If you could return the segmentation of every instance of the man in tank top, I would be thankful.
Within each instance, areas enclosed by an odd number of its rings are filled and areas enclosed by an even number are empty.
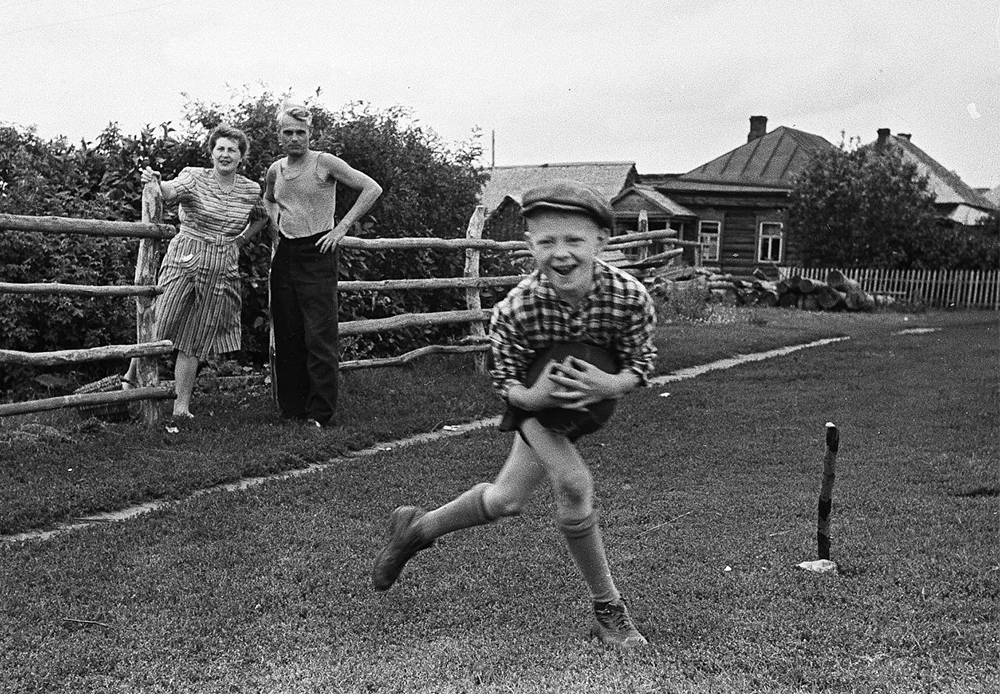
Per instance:
[[[332,154],[310,150],[312,114],[305,106],[284,104],[277,114],[278,138],[286,156],[272,164],[267,172],[264,198],[277,231],[276,246],[270,270],[270,296],[274,343],[272,363],[272,385],[280,416],[287,419],[303,421],[314,427],[332,426],[337,405],[339,353],[337,312],[338,244],[354,223],[371,208],[383,191],[373,179]],[[357,200],[338,222],[335,218],[337,182],[359,191]]]

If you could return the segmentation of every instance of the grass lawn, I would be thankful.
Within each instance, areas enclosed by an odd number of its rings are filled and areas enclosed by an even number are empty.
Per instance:
[[[907,692],[992,693],[1000,690],[997,617],[1000,594],[998,432],[1000,343],[996,313],[840,315],[764,310],[732,313],[722,320],[662,326],[660,372],[840,334],[852,339],[639,392],[624,400],[609,427],[580,443],[594,469],[609,559],[651,648],[625,653],[604,650],[585,638],[590,612],[584,589],[550,519],[551,500],[543,490],[524,516],[444,538],[414,559],[390,593],[374,594],[367,576],[390,510],[400,503],[437,505],[497,472],[510,438],[490,429],[370,456],[341,459],[316,473],[235,492],[199,496],[131,521],[94,526],[42,541],[0,542],[0,692]],[[265,392],[199,393],[194,405],[204,416],[176,434],[76,421],[64,414],[4,421],[0,434],[0,532],[16,532],[154,498],[183,497],[193,489],[251,474],[294,468],[372,444],[500,412],[485,382],[462,360],[429,360],[413,369],[351,373],[345,377],[341,428],[319,433],[279,424]],[[794,565],[815,558],[816,510],[827,420],[839,425],[842,439],[832,518],[834,575],[804,573]],[[933,332],[898,334],[905,328],[938,328]]]

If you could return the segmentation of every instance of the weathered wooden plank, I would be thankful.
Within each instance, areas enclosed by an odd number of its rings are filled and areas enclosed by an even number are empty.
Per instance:
[[[419,313],[403,314],[386,318],[349,321],[340,323],[340,336],[346,336],[417,327],[454,323],[464,323],[476,321],[488,321],[492,312],[488,310],[473,311],[465,310],[430,313]]]
[[[167,354],[173,350],[173,343],[167,340],[130,345],[109,345],[92,348],[43,352],[30,352],[11,350],[0,350],[0,363],[11,363],[35,366],[51,366],[98,361],[102,360],[152,356]]]
[[[493,287],[512,286],[524,279],[525,275],[467,278],[461,277],[441,278],[402,279],[360,281],[338,281],[338,291],[369,291],[392,290],[467,289],[477,287]]]
[[[135,285],[155,286],[159,265],[159,258],[157,240],[152,238],[143,238],[139,243],[134,280]],[[155,305],[151,296],[137,296],[136,300],[136,317],[137,343],[144,343],[154,341],[157,331],[156,326]],[[150,181],[144,186],[142,194],[142,220],[147,223],[156,223],[161,222],[164,204],[159,181]],[[155,387],[158,383],[158,369],[155,357],[143,356],[137,362],[136,377],[140,388]],[[160,409],[154,401],[142,401],[140,415],[148,429],[159,425]]]
[[[826,424],[826,445],[827,449],[824,459],[822,481],[818,504],[817,533],[817,541],[818,559],[830,560],[831,544],[830,519],[832,507],[832,496],[836,473],[836,461],[839,449],[839,432],[836,426],[831,422]]]
[[[152,296],[158,295],[162,291],[154,286],[122,285],[80,285],[50,282],[40,283],[16,283],[0,282],[0,294],[58,295],[91,297]]]
[[[76,394],[23,402],[0,404],[0,417],[55,410],[70,407],[139,401],[144,404],[159,400],[172,399],[176,396],[172,386],[158,386],[150,388],[141,388],[119,391]]]
[[[371,359],[356,360],[341,362],[340,366],[341,370],[349,370],[369,368],[394,367],[405,365],[419,358],[433,354],[485,353],[491,348],[488,344],[475,344],[473,345],[436,345],[426,346],[394,357]]]
[[[466,248],[465,253],[465,263],[463,271],[464,278],[478,280],[480,276],[480,251],[474,248]],[[477,240],[481,238],[485,220],[485,207],[477,206],[467,226],[467,240]],[[470,288],[465,290],[466,308],[471,312],[478,312],[482,310],[481,296],[478,288]],[[470,335],[473,339],[485,337],[485,327],[481,321],[472,321],[469,327]],[[486,374],[486,363],[485,356],[481,353],[476,356],[475,364],[477,373]]]
[[[56,217],[41,217],[20,215],[0,214],[0,231],[22,231],[49,234],[73,234],[94,236],[169,239],[176,235],[177,231],[172,225],[160,223],[118,221]]]
[[[448,239],[433,237],[419,237],[379,238],[375,239],[346,236],[338,244],[343,248],[365,250],[441,249],[459,250],[469,248],[473,248],[481,250],[509,251],[528,248],[525,241],[496,241],[488,239],[471,240],[466,238]]]

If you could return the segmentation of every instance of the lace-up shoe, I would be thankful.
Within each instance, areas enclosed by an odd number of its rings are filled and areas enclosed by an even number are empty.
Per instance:
[[[590,634],[595,637],[603,644],[622,647],[633,647],[646,645],[648,641],[636,628],[624,602],[617,603],[605,602],[594,602],[594,609],[595,621]]]
[[[372,582],[376,591],[386,591],[394,584],[407,561],[418,552],[432,545],[434,540],[425,540],[417,527],[417,522],[426,512],[418,507],[408,506],[400,506],[393,511],[390,517],[389,538],[386,545],[376,558],[372,571]]]

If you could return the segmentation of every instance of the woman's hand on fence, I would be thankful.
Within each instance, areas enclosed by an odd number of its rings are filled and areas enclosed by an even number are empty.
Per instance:
[[[147,166],[141,171],[141,180],[144,185],[154,180],[159,184],[161,181],[161,176],[160,172],[153,170],[151,167]]]

